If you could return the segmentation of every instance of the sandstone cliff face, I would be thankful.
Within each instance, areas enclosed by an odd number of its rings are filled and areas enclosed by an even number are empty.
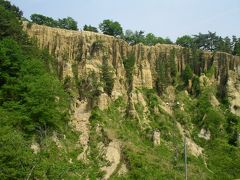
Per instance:
[[[174,49],[176,67],[179,74],[181,74],[187,64],[194,63],[192,59],[192,54],[186,49],[176,45],[168,45],[160,44],[153,46],[144,46],[143,44],[139,44],[132,46],[128,45],[126,41],[98,33],[88,32],[79,32],[47,27],[45,26],[33,25],[29,28],[25,24],[24,28],[30,36],[37,40],[38,46],[43,49],[48,49],[50,53],[57,58],[58,73],[63,79],[67,77],[77,77],[79,78],[87,76],[92,71],[96,72],[97,78],[100,78],[101,67],[104,57],[107,57],[108,63],[112,68],[114,73],[114,84],[111,97],[113,100],[122,95],[127,100],[131,101],[135,98],[128,98],[128,85],[123,62],[130,54],[133,54],[135,59],[132,84],[132,93],[135,89],[144,87],[149,88],[155,87],[157,74],[156,69],[156,64],[160,57],[165,57],[164,60],[165,61],[169,61],[170,52]],[[234,96],[233,99],[231,94],[236,94],[237,88],[233,88],[233,83],[238,84],[237,78],[240,74],[240,59],[239,57],[219,52],[215,53],[205,52],[201,56],[201,64],[194,65],[195,70],[199,75],[208,70],[213,66],[215,67],[215,75],[213,77],[220,86],[230,89],[230,102],[232,104],[232,112],[238,112],[236,108],[240,107],[239,96]],[[103,100],[106,102],[97,102],[101,107],[102,103],[105,108],[109,100]],[[228,78],[231,73],[230,83],[227,83],[229,78]],[[166,63],[162,60],[161,63]],[[103,98],[98,98],[102,101]],[[169,72],[169,79],[171,76]],[[133,93],[131,96],[135,96]]]
[[[102,110],[106,109],[111,101],[115,100],[119,97],[122,97],[128,105],[127,109],[135,119],[137,119],[142,129],[147,129],[150,125],[148,115],[151,111],[147,101],[140,89],[145,88],[151,89],[156,88],[159,80],[159,65],[164,69],[164,77],[166,81],[163,88],[164,92],[162,99],[158,99],[159,106],[154,108],[154,113],[159,114],[163,112],[171,116],[173,115],[173,111],[172,107],[176,100],[176,89],[172,84],[173,80],[171,68],[175,66],[177,76],[181,75],[188,63],[199,77],[201,86],[206,86],[206,84],[212,84],[217,85],[220,95],[227,95],[230,104],[230,108],[232,112],[240,116],[240,58],[226,53],[218,52],[214,53],[206,52],[201,53],[198,57],[198,63],[194,57],[194,53],[187,49],[176,45],[168,45],[160,44],[153,46],[146,46],[142,44],[131,46],[126,42],[120,39],[98,33],[72,31],[36,25],[28,26],[24,23],[24,28],[30,37],[36,40],[40,49],[47,49],[57,60],[56,64],[59,77],[65,82],[66,80],[70,81],[70,88],[73,92],[72,119],[71,124],[80,134],[79,140],[77,145],[83,146],[83,151],[78,155],[77,159],[87,162],[89,153],[91,152],[90,139],[91,124],[89,120],[93,106],[97,106]],[[110,143],[107,145],[101,142],[97,145],[98,150],[109,163],[101,168],[106,174],[104,179],[108,179],[113,173],[123,174],[127,172],[127,167],[122,161],[121,143],[113,136]],[[102,69],[105,59],[113,75],[113,87],[110,94],[104,90],[102,83]],[[184,130],[178,122],[177,127],[182,137],[187,136],[187,140],[190,153],[195,156],[201,156],[204,150],[192,140],[189,132]],[[134,60],[132,75],[129,81],[129,72],[127,71],[125,62],[131,55]],[[153,142],[155,146],[162,144],[160,133],[157,128],[153,133]],[[210,131],[204,129],[198,136],[210,140]],[[214,107],[220,104],[214,95],[210,99]],[[203,74],[213,70],[212,77],[209,78]],[[140,103],[142,109],[140,113],[136,111]],[[94,94],[94,100],[84,95],[90,93],[90,97]],[[175,103],[181,106],[182,112],[184,110],[183,104]],[[96,128],[96,134],[101,134],[104,129],[98,132]],[[82,87],[80,81],[86,84]],[[159,108],[164,111],[160,112]]]

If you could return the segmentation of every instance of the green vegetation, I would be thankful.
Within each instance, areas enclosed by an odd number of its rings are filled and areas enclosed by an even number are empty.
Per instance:
[[[201,92],[199,96],[193,98],[187,95],[182,92],[178,92],[176,99],[181,103],[179,104],[184,104],[184,111],[182,111],[178,108],[174,109],[177,120],[185,127],[191,132],[194,139],[200,146],[204,148],[204,153],[207,158],[206,162],[208,166],[208,172],[207,179],[233,179],[239,177],[240,172],[239,169],[239,163],[240,158],[237,154],[240,152],[239,147],[237,149],[236,132],[239,127],[239,117],[235,116],[231,113],[228,110],[225,106],[221,106],[217,107],[212,105],[210,99],[212,95],[216,95],[216,89],[212,86],[206,86]],[[208,130],[211,134],[211,140],[205,140],[198,137],[198,134],[202,128]]]
[[[72,30],[78,30],[77,23],[73,18],[69,17],[61,19],[58,20],[58,27],[63,29]]]
[[[216,51],[220,51],[229,53],[235,55],[240,55],[239,53],[240,51],[239,50],[240,38],[238,38],[235,36],[231,37],[233,38],[231,39],[228,37],[223,38],[220,36],[216,35],[215,31],[214,33],[209,31],[209,32],[205,34],[199,33],[198,35],[194,35],[193,37],[187,35],[180,37],[176,40],[176,44],[180,45],[184,47],[191,48],[195,48],[193,47],[203,50]]]
[[[56,59],[48,54],[48,50],[39,50],[36,45],[22,30],[21,24],[22,12],[15,6],[6,1],[0,0],[0,133],[0,179],[101,179],[104,175],[100,168],[109,164],[104,158],[101,148],[106,146],[113,140],[119,141],[121,145],[121,161],[117,168],[119,170],[121,165],[125,164],[128,170],[127,174],[121,177],[115,171],[110,179],[184,179],[183,138],[179,129],[178,122],[185,130],[185,135],[205,150],[199,157],[191,156],[190,147],[188,153],[188,179],[235,179],[240,177],[240,150],[239,146],[240,118],[230,112],[227,97],[227,87],[228,73],[223,64],[220,74],[219,87],[216,82],[201,85],[200,78],[202,63],[202,50],[216,51],[221,50],[235,54],[239,53],[239,41],[235,36],[232,41],[228,38],[220,39],[215,33],[201,34],[193,37],[187,36],[178,39],[177,43],[186,47],[182,52],[187,65],[180,76],[177,72],[175,58],[178,52],[173,48],[169,52],[160,53],[156,63],[151,63],[151,68],[155,68],[154,79],[156,83],[154,89],[141,88],[133,89],[133,75],[136,61],[134,53],[129,53],[123,61],[127,81],[128,93],[132,92],[132,109],[134,117],[127,114],[130,109],[125,97],[121,97],[110,103],[107,109],[100,111],[95,102],[103,90],[111,97],[114,83],[114,71],[111,67],[103,41],[98,40],[88,45],[91,49],[90,56],[94,56],[98,52],[103,51],[104,55],[102,60],[101,73],[97,74],[93,71],[79,77],[79,68],[77,63],[72,65],[73,77],[67,76],[63,78],[61,76],[64,64],[61,64],[57,73]],[[87,99],[92,111],[89,128],[90,133],[89,146],[86,162],[77,160],[78,155],[84,150],[79,145],[79,134],[73,131],[69,121],[71,97],[76,99],[75,92],[79,101]],[[106,19],[101,25],[101,30],[106,34],[123,38],[130,44],[142,43],[148,45],[154,45],[158,43],[171,43],[169,39],[163,39],[150,33],[145,36],[143,31],[133,33],[129,31],[123,37],[121,24]],[[66,18],[56,21],[51,18],[34,14],[31,19],[40,24],[68,29],[76,29],[76,24],[72,18]],[[165,90],[168,85],[183,86],[183,88],[176,88],[173,100],[165,94]],[[161,132],[161,146],[153,146],[153,133],[156,129]],[[198,136],[202,129],[209,133],[210,139],[205,139]],[[212,77],[216,70],[213,66],[206,72],[207,77]],[[220,63],[226,62],[227,54],[220,54],[219,59]],[[212,102],[212,98],[218,96],[221,105],[216,105]],[[97,32],[97,28],[90,26],[85,26],[85,30]],[[138,102],[134,101],[136,96],[140,99]],[[185,92],[186,86],[189,93]]]
[[[99,25],[99,29],[105,34],[117,37],[121,36],[123,32],[122,28],[119,22],[115,21],[113,21],[108,19],[106,20],[105,20],[101,23]]]
[[[205,34],[200,33],[192,36],[186,35],[177,38],[175,44],[188,48],[198,50],[219,51],[226,52],[235,55],[240,55],[240,39],[235,36],[231,39],[228,37],[223,38],[215,33],[209,32]],[[136,45],[134,44],[142,43],[145,45],[152,46],[158,44],[174,44],[169,38],[156,37],[153,33],[148,33],[145,35],[143,30],[133,32],[132,30],[126,30],[124,34],[123,29],[119,22],[107,19],[99,24],[99,28],[103,34],[106,34],[112,36],[118,37],[126,41],[131,45]],[[77,23],[73,18],[69,17],[61,19],[55,20],[53,18],[49,17],[39,14],[31,14],[31,20],[30,24],[35,23],[40,25],[44,25],[52,27],[56,27],[71,30],[78,30]],[[17,7],[13,6],[9,6],[5,0],[3,6],[8,7],[6,8],[12,7],[12,10],[18,18],[23,14]],[[89,25],[84,25],[82,30],[87,31],[98,32],[98,29],[96,27]]]
[[[182,77],[185,84],[187,86],[189,82],[189,80],[191,80],[193,76],[193,74],[192,70],[188,64],[187,64],[183,72]]]
[[[124,35],[123,38],[126,41],[131,45],[136,45],[134,44],[142,43],[146,45],[153,46],[151,45],[162,44],[172,44],[172,41],[168,38],[165,39],[161,37],[157,37],[153,34],[151,33],[147,33],[149,34],[144,35],[144,31],[137,31],[133,32],[132,30],[126,30]]]
[[[16,18],[16,14],[15,10],[12,11],[8,10],[3,6],[1,5],[7,3],[7,1],[4,1],[2,0],[0,6],[0,40],[4,39],[3,38],[11,36],[12,38],[17,39],[18,37],[19,41],[21,38],[22,30],[20,25],[22,24],[19,22],[19,18]]]
[[[90,54],[93,55],[93,54],[102,50],[105,50],[103,49],[104,47],[104,41],[100,40],[96,40],[95,43],[94,41],[91,47],[91,51]]]
[[[228,104],[227,93],[227,88],[226,84],[227,86],[228,77],[228,73],[226,69],[226,67],[223,67],[221,71],[220,82],[218,86],[218,90],[217,95],[221,101],[225,104]],[[226,62],[227,58],[226,59],[226,54],[220,54],[219,61],[223,63]]]
[[[156,90],[159,95],[162,95],[166,86],[167,83],[166,78],[166,72],[165,72],[166,70],[164,64],[165,63],[164,59],[164,55],[162,54],[160,54],[160,56],[158,60],[156,62],[156,69],[157,77],[155,87],[156,85]]]
[[[196,96],[198,96],[201,92],[200,82],[199,77],[195,76],[194,75],[192,82],[192,90],[193,88],[192,92],[193,90],[192,94]]]
[[[98,30],[96,27],[90,25],[84,25],[83,30],[86,31],[96,32],[97,34]]]
[[[58,79],[53,64],[49,67],[49,63],[54,63],[53,58],[44,51],[38,50],[35,44],[29,40],[25,34],[21,29],[21,24],[19,20],[21,14],[15,6],[11,6],[8,2],[0,0],[0,22],[1,26],[0,41],[0,114],[1,118],[0,125],[0,165],[1,169],[0,174],[0,179],[59,179],[71,176],[72,178],[79,175],[74,174],[83,167],[81,162],[76,162],[69,164],[69,158],[76,159],[76,152],[81,150],[73,147],[73,144],[77,142],[76,136],[68,126],[69,96],[64,90],[62,83]],[[63,149],[59,149],[50,137],[55,132],[63,144]],[[31,145],[37,143],[41,151],[37,155],[30,149]],[[65,133],[65,138],[62,137]]]
[[[97,74],[95,72],[91,72],[87,77],[81,77],[81,78],[77,80],[77,84],[78,92],[80,99],[82,100],[86,98],[92,102],[95,98],[99,96],[101,92],[100,91],[101,86],[102,88],[102,84],[98,82]]]
[[[124,67],[126,72],[126,76],[128,85],[128,92],[130,93],[132,90],[133,74],[135,61],[135,57],[133,53],[130,53],[128,57],[129,58],[124,59],[123,62]]]
[[[176,43],[178,45],[189,48],[193,47],[194,41],[193,43],[193,38],[191,36],[185,35],[184,36],[177,38]]]
[[[154,108],[158,107],[159,100],[154,90],[148,89],[144,89],[140,91],[143,92],[147,102],[150,103],[148,106],[151,112],[148,116],[152,127],[161,131],[161,146],[153,146],[152,137],[153,129],[142,129],[141,123],[145,120],[140,118],[139,121],[135,121],[124,116],[122,116],[122,112],[127,106],[122,98],[118,99],[110,105],[108,109],[102,111],[96,108],[93,112],[91,120],[91,124],[100,124],[106,134],[111,134],[111,137],[121,140],[123,150],[121,162],[127,164],[128,172],[124,177],[119,177],[115,173],[110,179],[160,179],[164,178],[169,179],[180,179],[184,178],[184,162],[182,154],[183,152],[183,144],[180,135],[174,122],[171,116],[168,115],[162,111],[158,114],[154,113]],[[200,178],[205,179],[212,176],[204,166],[202,158],[196,158],[193,156],[189,155],[189,178],[194,179]],[[142,113],[140,107],[138,114]],[[197,173],[199,177],[195,177]]]
[[[111,68],[108,63],[107,57],[105,57],[107,56],[103,57],[103,61],[101,71],[101,73],[104,91],[110,96],[111,96],[112,91],[114,83],[113,74],[113,72]]]
[[[170,73],[171,77],[174,77],[172,78],[176,77],[177,73],[177,69],[175,60],[176,52],[175,48],[171,49],[170,52],[169,63],[170,69]]]
[[[31,18],[32,23],[35,23],[41,25],[45,25],[47,26],[60,28],[70,30],[78,30],[77,23],[73,18],[69,17],[61,19],[55,20],[53,18],[49,17],[39,14],[33,14],[32,13]]]

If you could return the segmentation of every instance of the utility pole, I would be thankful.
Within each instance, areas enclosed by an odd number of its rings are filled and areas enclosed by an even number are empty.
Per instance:
[[[184,159],[185,167],[184,165],[185,169],[185,180],[187,180],[187,144],[186,140],[187,142],[186,137],[184,137]]]

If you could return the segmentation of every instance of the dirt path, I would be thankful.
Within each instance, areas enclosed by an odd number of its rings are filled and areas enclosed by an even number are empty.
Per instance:
[[[78,132],[82,133],[81,134],[79,138],[79,142],[83,147],[83,152],[80,154],[79,155],[77,159],[80,160],[87,160],[87,156],[89,137],[89,119],[92,111],[88,110],[88,105],[87,101],[81,101],[81,102],[77,100],[75,104],[74,114],[73,115],[72,124]]]

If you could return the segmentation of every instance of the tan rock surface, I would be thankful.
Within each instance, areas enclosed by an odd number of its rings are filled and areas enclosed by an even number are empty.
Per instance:
[[[118,141],[114,140],[113,141],[109,143],[109,144],[106,148],[106,155],[105,153],[106,159],[109,163],[109,165],[107,166],[102,167],[102,172],[103,170],[106,174],[105,173],[104,179],[109,179],[113,173],[117,170],[118,165],[120,164],[121,156],[121,152],[120,143]]]

